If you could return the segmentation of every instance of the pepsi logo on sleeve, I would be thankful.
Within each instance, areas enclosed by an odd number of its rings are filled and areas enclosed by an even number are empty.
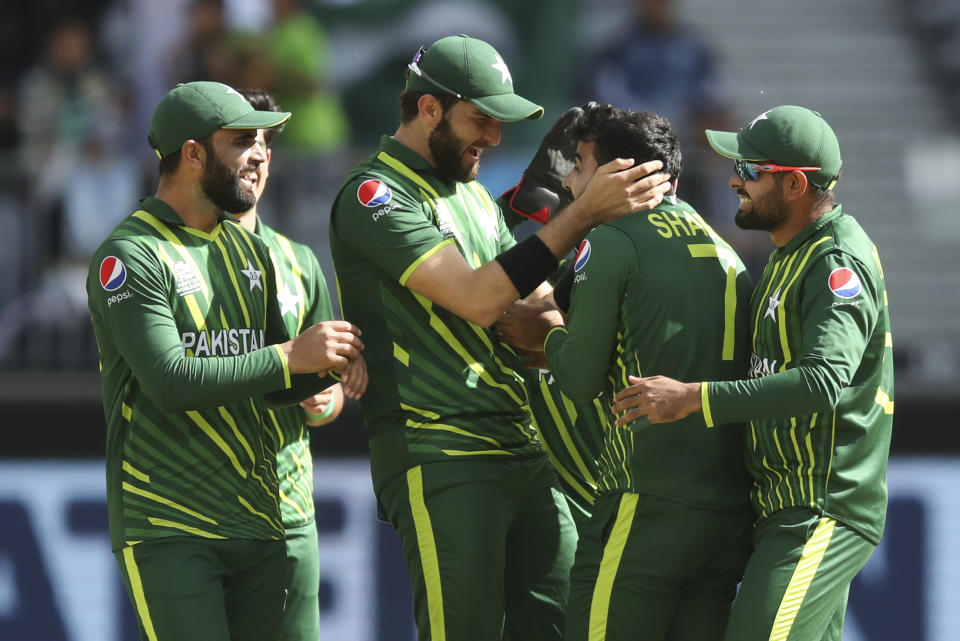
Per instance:
[[[100,283],[104,290],[111,292],[115,291],[121,287],[125,283],[127,275],[127,270],[124,264],[119,258],[112,256],[107,256],[101,263],[99,270]]]
[[[372,179],[368,179],[361,183],[357,191],[357,198],[362,205],[369,208],[380,207],[390,202],[392,198],[392,192],[388,186],[380,180]]]
[[[857,274],[851,269],[847,267],[840,267],[832,270],[828,278],[828,285],[832,292],[838,297],[844,299],[850,299],[855,297],[861,292],[862,288],[861,282]]]
[[[591,254],[591,243],[587,240],[583,240],[578,249],[574,261],[574,271],[578,272],[585,266],[589,259]]]

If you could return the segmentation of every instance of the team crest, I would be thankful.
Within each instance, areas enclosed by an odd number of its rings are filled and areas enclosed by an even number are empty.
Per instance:
[[[123,262],[118,258],[114,256],[107,256],[101,263],[99,270],[99,276],[101,285],[105,291],[112,292],[120,288],[125,282],[127,275],[127,271]]]
[[[392,192],[388,186],[380,180],[369,179],[361,183],[357,191],[357,197],[360,203],[366,207],[372,208],[382,206],[390,202],[392,198]]]
[[[847,267],[841,267],[833,270],[828,277],[828,286],[835,295],[843,299],[850,299],[855,297],[860,293],[862,288],[860,279],[856,273],[851,269]]]
[[[587,263],[591,255],[591,243],[587,240],[583,240],[578,249],[574,261],[574,271],[579,272]]]

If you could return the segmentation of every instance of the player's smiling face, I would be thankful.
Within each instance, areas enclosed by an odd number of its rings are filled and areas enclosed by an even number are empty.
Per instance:
[[[577,198],[583,193],[590,180],[598,169],[598,164],[595,156],[596,142],[579,141],[577,148],[574,167],[563,180],[563,187],[568,190]]]
[[[475,179],[478,173],[480,155],[484,149],[499,144],[501,135],[499,122],[482,112],[473,105],[465,101],[459,101],[442,116],[441,120],[429,135],[428,143],[430,152],[442,178],[462,182],[467,182]]]
[[[201,183],[204,193],[211,202],[219,208],[230,213],[242,213],[252,208],[256,203],[259,193],[257,186],[261,179],[260,165],[268,160],[261,133],[255,129],[230,130],[222,129],[209,136],[209,142],[203,146],[208,152]]]
[[[778,180],[772,173],[760,172],[756,180],[742,180],[735,171],[728,184],[738,193],[740,201],[735,217],[735,224],[742,229],[750,230],[773,231],[785,223],[790,215],[786,200],[782,192],[782,179]]]

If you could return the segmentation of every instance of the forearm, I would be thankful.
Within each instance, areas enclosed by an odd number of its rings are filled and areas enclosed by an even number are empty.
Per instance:
[[[566,329],[561,327],[552,329],[547,335],[544,345],[544,350],[552,372],[563,392],[576,402],[589,402],[602,391],[606,372],[606,359],[599,357],[599,351],[589,346],[576,344],[571,338]]]
[[[281,389],[264,394],[268,407],[273,408],[295,405],[334,384],[338,381],[330,375],[320,377],[314,374],[299,374],[291,376],[291,387],[287,389]]]
[[[828,368],[812,365],[802,365],[796,368],[757,379],[712,382],[706,383],[702,396],[704,403],[703,411],[708,424],[718,425],[731,422],[760,419],[798,416],[830,410],[838,401],[843,385],[832,376]]]

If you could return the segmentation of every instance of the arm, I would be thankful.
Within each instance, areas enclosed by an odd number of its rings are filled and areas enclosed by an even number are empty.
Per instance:
[[[614,160],[599,169],[582,195],[535,234],[557,261],[571,249],[595,226],[635,211],[644,211],[656,206],[669,186],[663,175],[651,173],[663,166],[658,160],[631,167],[632,161]],[[474,270],[454,246],[450,245],[440,249],[418,266],[406,282],[409,288],[467,320],[483,327],[491,325],[511,303],[521,297],[519,291],[498,260],[490,261]],[[544,271],[541,280],[545,280],[556,263]]]
[[[305,424],[312,427],[325,425],[335,420],[341,413],[344,402],[343,390],[340,384],[335,384],[300,403],[305,413]]]

